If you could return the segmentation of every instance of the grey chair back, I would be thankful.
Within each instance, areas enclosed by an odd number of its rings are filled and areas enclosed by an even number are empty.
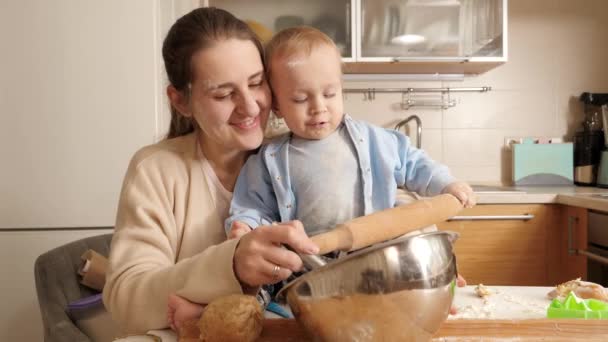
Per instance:
[[[86,238],[69,243],[49,251],[39,256],[35,263],[35,278],[37,294],[44,327],[45,342],[73,341],[86,342],[92,341],[71,321],[66,311],[68,303],[100,292],[80,284],[77,272],[81,264],[81,255],[90,248],[104,256],[108,257],[112,234],[106,234]]]

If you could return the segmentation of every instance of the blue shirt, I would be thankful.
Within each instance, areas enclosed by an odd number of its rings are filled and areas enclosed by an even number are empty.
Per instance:
[[[434,161],[422,150],[414,147],[407,136],[394,130],[386,129],[356,120],[345,114],[343,120],[356,151],[362,180],[363,203],[365,216],[377,211],[394,207],[397,187],[403,187],[424,196],[433,196],[439,194],[444,187],[455,180],[451,175],[447,167]],[[233,196],[229,217],[224,224],[228,232],[233,221],[240,221],[254,228],[274,222],[282,222],[294,220],[296,212],[297,198],[293,191],[289,174],[289,145],[291,138],[291,132],[278,137],[261,147],[260,151],[248,159],[238,177]]]

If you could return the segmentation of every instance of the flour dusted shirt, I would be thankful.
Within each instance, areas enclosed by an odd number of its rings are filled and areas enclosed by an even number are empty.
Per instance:
[[[358,121],[345,114],[343,122],[345,128],[356,152],[359,172],[361,176],[361,195],[364,215],[394,207],[397,188],[402,187],[424,196],[433,196],[439,194],[444,187],[455,180],[450,174],[448,168],[431,159],[425,152],[412,146],[408,137],[399,132],[371,125],[362,121]],[[291,157],[290,145],[293,138],[291,134],[286,134],[275,139],[261,148],[259,152],[248,159],[241,172],[237,181],[231,205],[230,216],[225,223],[225,228],[229,228],[233,221],[242,221],[253,228],[277,221],[283,222],[295,219],[300,204],[292,185],[293,180],[289,170],[289,161]],[[315,164],[304,165],[302,170],[310,172],[314,180],[324,176],[315,169]],[[344,175],[354,171],[349,169],[337,170]],[[332,184],[327,184],[330,189],[334,188]]]
[[[289,175],[296,200],[296,207],[295,218],[302,222],[309,237],[323,232],[338,224],[363,215],[361,175],[359,171],[356,152],[345,126],[342,123],[334,133],[322,140],[312,140],[292,137],[289,147]]]

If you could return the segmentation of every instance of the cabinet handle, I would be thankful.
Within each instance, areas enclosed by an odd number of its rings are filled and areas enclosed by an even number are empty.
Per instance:
[[[586,256],[591,259],[595,261],[599,262],[605,265],[608,265],[608,258],[604,257],[594,253],[584,250],[579,249],[575,251],[577,252],[577,254]]]
[[[445,61],[464,62],[468,62],[470,61],[470,57],[394,57],[392,58],[393,62],[397,62],[418,61]]]
[[[599,255],[582,249],[578,249],[574,247],[573,236],[574,224],[578,221],[578,217],[570,216],[568,218],[568,255],[583,255],[593,260],[608,266],[608,258]]]
[[[448,221],[477,221],[498,220],[523,220],[525,221],[533,219],[535,216],[532,214],[524,214],[522,215],[493,215],[471,216],[454,216],[448,219]]]

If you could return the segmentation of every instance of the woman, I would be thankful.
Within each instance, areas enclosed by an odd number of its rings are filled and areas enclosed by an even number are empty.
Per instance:
[[[271,102],[270,90],[265,79],[261,45],[248,26],[224,10],[203,7],[193,11],[178,20],[169,31],[163,45],[163,57],[170,84],[166,89],[172,108],[172,118],[168,138],[160,143],[143,148],[134,155],[127,171],[121,193],[104,294],[104,303],[114,318],[128,334],[167,327],[167,299],[171,293],[197,303],[207,303],[220,296],[235,293],[255,293],[259,286],[285,279],[303,266],[296,253],[278,246],[285,243],[300,253],[316,253],[318,249],[307,237],[300,223],[290,222],[270,227],[261,227],[239,239],[227,241],[223,227],[237,176],[247,157],[261,144]]]

